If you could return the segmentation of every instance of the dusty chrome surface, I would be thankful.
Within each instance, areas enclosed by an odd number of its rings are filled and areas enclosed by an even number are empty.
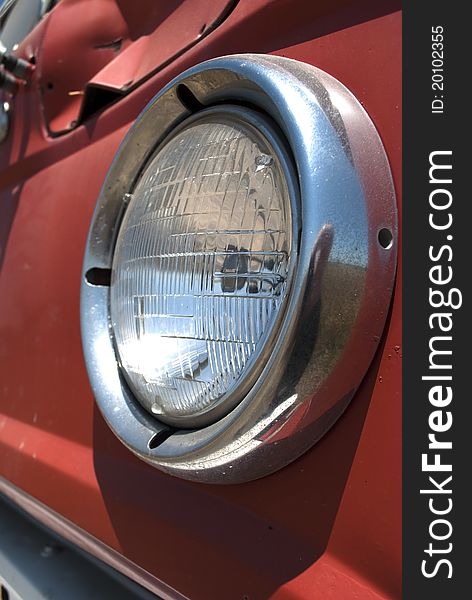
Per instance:
[[[335,79],[312,66],[284,58],[261,55],[233,55],[198,65],[171,82],[147,107],[122,144],[101,191],[90,230],[83,270],[81,313],[83,345],[90,380],[101,411],[116,435],[138,456],[162,470],[187,479],[215,483],[234,483],[255,479],[283,467],[313,445],[343,412],[370,364],[384,326],[395,277],[397,224],[394,190],[386,155],[373,123],[351,93]],[[91,269],[111,269],[115,235],[130,190],[143,165],[157,144],[198,107],[208,107],[220,102],[246,104],[265,113],[278,124],[291,150],[300,186],[300,224],[297,265],[287,306],[276,340],[260,375],[242,401],[228,414],[209,427],[171,432],[142,408],[132,396],[119,371],[111,337],[108,310],[109,287],[89,284],[86,278]],[[391,232],[394,239],[386,250],[378,240],[382,228]]]

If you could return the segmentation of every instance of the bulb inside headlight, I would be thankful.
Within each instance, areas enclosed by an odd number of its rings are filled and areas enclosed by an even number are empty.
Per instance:
[[[144,407],[164,421],[186,427],[208,423],[226,413],[240,401],[259,375],[272,345],[282,316],[293,269],[291,193],[291,177],[283,146],[264,119],[256,115],[250,123],[239,116],[241,111],[216,109],[191,119],[158,148],[137,180],[117,236],[112,272],[110,311],[116,349],[123,372],[135,396]],[[261,127],[254,126],[254,119],[259,119]]]

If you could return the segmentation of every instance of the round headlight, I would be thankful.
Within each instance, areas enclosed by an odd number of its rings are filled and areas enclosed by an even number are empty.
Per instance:
[[[251,111],[227,107],[203,112],[185,123],[157,149],[135,184],[117,238],[112,270],[110,305],[112,326],[122,369],[133,392],[144,407],[165,422],[189,427],[213,420],[231,409],[246,393],[264,365],[260,354],[268,354],[283,310],[293,268],[291,203],[293,199],[293,177],[281,142],[268,121]]]
[[[148,105],[123,141],[102,187],[88,236],[81,292],[81,320],[85,362],[100,411],[118,438],[139,457],[160,469],[186,479],[212,483],[237,483],[260,477],[281,468],[313,445],[344,411],[368,369],[383,331],[395,276],[397,221],[394,190],[388,163],[379,135],[362,106],[339,81],[310,65],[275,56],[235,55],[198,64],[171,81]]]

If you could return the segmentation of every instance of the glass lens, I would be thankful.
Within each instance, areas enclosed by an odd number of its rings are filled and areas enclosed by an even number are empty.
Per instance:
[[[112,272],[111,299],[111,319],[118,355],[130,386],[143,406],[156,415],[176,419],[209,412],[214,407],[228,401],[228,411],[239,399],[242,383],[259,368],[257,357],[270,339],[286,296],[290,270],[291,212],[286,177],[279,158],[266,137],[249,125],[220,115],[218,119],[207,117],[188,125],[161,147],[148,164],[136,184],[118,234]]]

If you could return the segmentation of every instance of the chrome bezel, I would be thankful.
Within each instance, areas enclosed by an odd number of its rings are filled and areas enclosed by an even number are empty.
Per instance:
[[[212,483],[238,483],[266,475],[288,464],[315,443],[343,412],[370,365],[385,324],[395,276],[397,237],[397,218],[394,190],[387,158],[377,131],[361,105],[341,83],[315,67],[289,59],[263,55],[235,55],[207,61],[183,73],[163,89],[145,109],[122,143],[102,188],[91,225],[84,262],[81,295],[81,321],[85,359],[95,397],[105,419],[124,444],[145,461],[169,473],[187,479]],[[90,285],[86,275],[93,269],[111,269],[116,232],[129,190],[154,148],[194,111],[223,103],[248,106],[265,114],[276,123],[287,140],[293,159],[300,190],[300,229],[298,262],[284,316],[272,351],[257,380],[239,404],[213,424],[198,429],[170,431],[167,426],[151,416],[135,401],[119,371],[110,331],[107,285]],[[382,228],[391,231],[394,242],[385,250],[377,238]]]

